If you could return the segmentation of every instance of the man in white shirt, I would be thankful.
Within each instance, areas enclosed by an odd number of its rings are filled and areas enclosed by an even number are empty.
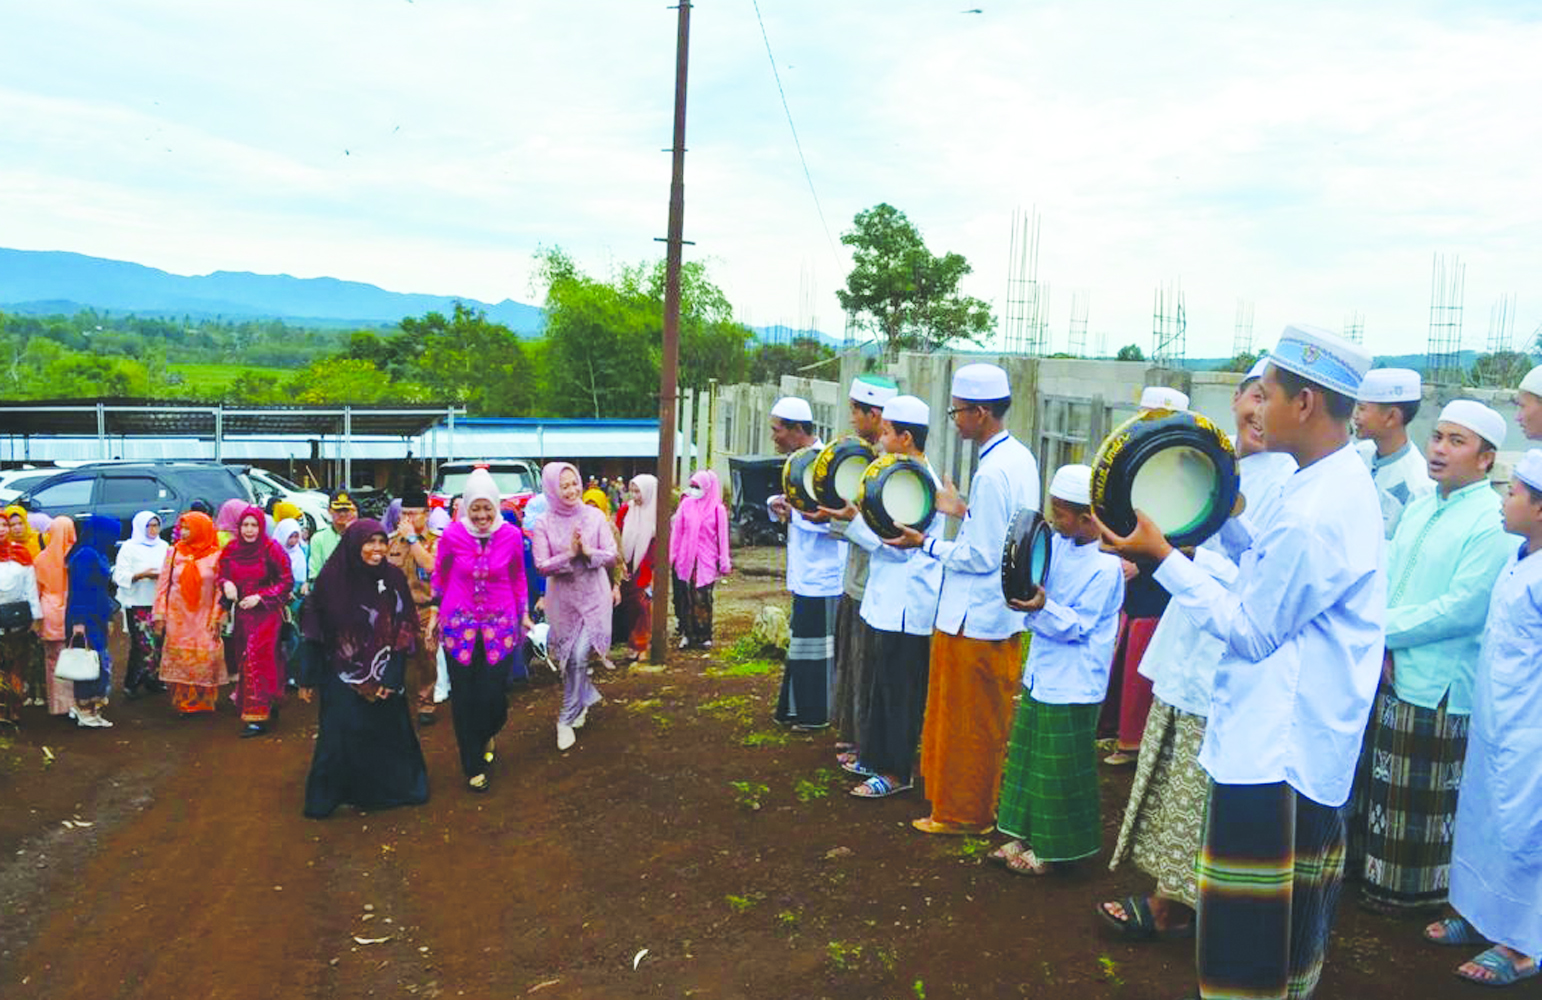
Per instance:
[[[836,604],[842,592],[846,548],[831,536],[827,517],[819,514],[806,515],[791,508],[784,496],[777,495],[767,502],[772,513],[788,523],[786,584],[794,599],[790,624],[791,637],[775,719],[802,731],[828,727],[834,686]],[[779,454],[788,454],[806,446],[821,446],[815,434],[811,407],[805,399],[783,396],[771,410],[772,439]]]
[[[1386,539],[1394,536],[1403,511],[1416,499],[1435,492],[1435,484],[1428,473],[1425,458],[1408,438],[1407,428],[1418,412],[1422,396],[1422,383],[1419,373],[1410,369],[1388,368],[1368,371],[1356,396],[1353,424],[1359,442],[1357,450],[1372,472],[1380,503]]]
[[[1239,564],[1238,584],[1229,589],[1174,549],[1144,514],[1128,538],[1105,531],[1105,540],[1119,552],[1160,561],[1155,578],[1173,594],[1172,605],[1227,646],[1216,670],[1200,763],[1211,777],[1207,819],[1198,865],[1198,977],[1201,997],[1309,998],[1316,989],[1342,881],[1346,833],[1344,809],[1381,668],[1386,597],[1381,524],[1372,477],[1350,445],[1348,423],[1370,359],[1363,349],[1323,330],[1290,325],[1269,357],[1262,419],[1267,448],[1294,456],[1300,469],[1283,485],[1278,504],[1255,525],[1245,517],[1231,519],[1220,536]]]
[[[1542,440],[1542,364],[1531,369],[1523,379],[1518,389],[1515,399],[1517,407],[1517,420],[1528,440]]]
[[[1012,400],[1006,372],[996,365],[980,363],[962,366],[953,374],[950,415],[961,438],[981,447],[967,506],[946,478],[936,506],[939,512],[964,519],[954,540],[927,538],[911,528],[887,544],[916,548],[942,565],[944,574],[931,650],[920,769],[932,815],[912,821],[916,829],[932,834],[980,834],[994,827],[996,798],[1022,662],[1020,635],[1025,627],[1022,614],[1007,606],[1001,584],[1001,564],[1004,542],[1011,518],[1019,508],[1039,509],[1039,473],[1033,454],[1006,431],[1003,420]]]

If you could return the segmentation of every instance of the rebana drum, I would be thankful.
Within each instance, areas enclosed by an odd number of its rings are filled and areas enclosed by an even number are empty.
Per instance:
[[[912,457],[896,454],[886,454],[869,464],[862,476],[856,503],[865,523],[882,538],[896,538],[900,536],[899,526],[904,525],[925,532],[935,516],[936,483],[927,464]]]
[[[817,457],[813,466],[812,483],[815,498],[824,508],[839,509],[856,500],[863,474],[877,454],[870,444],[855,436],[845,436],[826,446]]]
[[[1174,547],[1195,546],[1216,533],[1230,515],[1241,488],[1235,452],[1228,436],[1205,417],[1191,411],[1158,409],[1141,412],[1115,429],[1100,446],[1094,460],[1091,499],[1096,514],[1107,527],[1124,536],[1136,527],[1135,510],[1145,511]]]
[[[813,468],[821,450],[813,446],[806,446],[790,453],[784,463],[782,475],[783,495],[793,508],[805,514],[817,513],[819,505],[814,493]]]
[[[1024,507],[1017,511],[1009,524],[1004,547],[1002,563],[1002,584],[1004,596],[1009,600],[1028,601],[1045,582],[1051,565],[1051,546],[1053,530],[1037,511]]]

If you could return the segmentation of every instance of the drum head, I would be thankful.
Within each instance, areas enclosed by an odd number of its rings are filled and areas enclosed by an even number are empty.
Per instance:
[[[814,464],[811,484],[814,497],[826,508],[837,509],[856,499],[863,474],[876,455],[871,445],[856,436],[845,436],[825,447]]]
[[[1051,546],[1053,531],[1037,512],[1029,508],[1020,508],[1009,523],[1002,559],[1002,584],[1004,596],[1009,600],[1029,600],[1047,578],[1051,562]]]
[[[1174,546],[1196,545],[1215,533],[1229,516],[1240,489],[1235,453],[1227,436],[1201,415],[1186,411],[1151,411],[1138,415],[1115,430],[1100,448],[1094,462],[1092,501],[1099,518],[1112,530],[1124,536],[1135,528],[1135,509],[1144,510]]]
[[[816,512],[819,505],[813,493],[813,467],[820,450],[808,445],[791,453],[784,462],[782,480],[783,494],[793,508],[807,514]]]
[[[857,504],[866,522],[873,531],[885,539],[899,537],[899,524],[925,532],[935,516],[935,483],[927,466],[921,462],[907,456],[886,454],[869,465],[863,474]]]

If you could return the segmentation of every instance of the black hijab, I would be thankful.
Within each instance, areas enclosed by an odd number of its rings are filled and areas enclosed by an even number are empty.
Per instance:
[[[347,526],[338,548],[320,572],[302,615],[301,631],[304,638],[325,644],[341,679],[347,683],[381,682],[393,654],[410,652],[415,646],[418,623],[416,609],[402,570],[385,560],[375,566],[367,565],[362,556],[363,545],[374,535],[387,536],[381,522],[362,518]]]

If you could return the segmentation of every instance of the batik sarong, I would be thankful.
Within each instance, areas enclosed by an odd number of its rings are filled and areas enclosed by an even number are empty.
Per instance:
[[[1158,699],[1154,701],[1145,727],[1136,771],[1118,839],[1109,865],[1112,871],[1127,857],[1156,881],[1156,895],[1195,907],[1197,896],[1195,862],[1203,835],[1203,821],[1210,780],[1197,761],[1207,722],[1206,718],[1183,712]]]
[[[678,635],[685,643],[686,648],[700,648],[711,645],[713,626],[713,584],[697,587],[683,580],[676,574],[671,591]]]

